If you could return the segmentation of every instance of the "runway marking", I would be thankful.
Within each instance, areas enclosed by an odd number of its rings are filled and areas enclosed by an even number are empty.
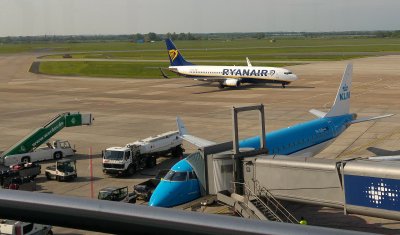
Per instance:
[[[167,93],[167,91],[154,91],[152,92],[148,92],[141,95],[151,96],[154,95],[158,95]]]
[[[137,89],[132,89],[128,90],[115,90],[104,92],[107,94],[125,94],[136,93],[137,91]]]
[[[181,88],[186,86],[185,84],[181,83],[170,83],[168,84],[163,84],[151,86],[151,87],[156,88]]]
[[[82,91],[89,90],[89,88],[71,88],[67,89],[59,90],[59,91],[63,92],[67,92]]]

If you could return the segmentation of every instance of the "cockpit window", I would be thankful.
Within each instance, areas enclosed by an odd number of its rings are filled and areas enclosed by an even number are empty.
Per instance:
[[[164,178],[164,180],[171,181],[186,181],[187,176],[187,172],[177,172],[170,170],[166,175]]]
[[[290,72],[284,72],[285,75],[289,75],[293,73],[289,71]]]
[[[189,179],[197,179],[197,177],[194,171],[193,172],[189,172]]]

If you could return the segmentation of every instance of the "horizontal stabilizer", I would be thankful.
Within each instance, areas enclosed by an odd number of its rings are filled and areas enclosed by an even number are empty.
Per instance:
[[[178,116],[177,119],[177,125],[179,132],[179,137],[188,142],[200,148],[207,146],[213,145],[216,143],[205,139],[204,139],[188,134],[186,127],[185,127],[183,122]]]
[[[357,119],[350,122],[350,124],[353,124],[362,122],[375,120],[388,117],[395,115],[393,114],[388,114],[386,115],[379,116],[373,117],[369,117]]]
[[[322,118],[326,116],[326,113],[315,109],[311,109],[310,111],[309,109],[309,112],[316,116],[320,118]]]

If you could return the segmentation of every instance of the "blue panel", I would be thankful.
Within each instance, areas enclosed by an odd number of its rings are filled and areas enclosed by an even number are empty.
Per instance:
[[[361,206],[372,208],[377,208],[395,211],[400,211],[400,180],[394,179],[380,178],[364,176],[345,175],[345,190],[346,204],[352,205]]]

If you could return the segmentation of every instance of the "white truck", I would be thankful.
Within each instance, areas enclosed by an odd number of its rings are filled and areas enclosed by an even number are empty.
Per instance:
[[[53,235],[52,228],[52,226],[25,222],[17,221],[12,220],[0,219],[0,234],[11,235]]]
[[[156,136],[137,141],[132,143],[128,143],[125,147],[111,147],[103,151],[103,173],[109,174],[124,175],[122,174],[133,175],[138,170],[147,167],[151,168],[155,166],[157,157],[169,154],[175,157],[182,156],[184,150],[182,147],[182,140],[179,136],[179,131],[171,131]]]
[[[4,160],[4,165],[9,166],[21,163],[35,162],[53,159],[61,159],[62,157],[74,155],[76,150],[73,149],[68,141],[55,140],[51,143],[49,142],[44,146],[37,148],[31,152],[23,153],[22,154],[8,155]]]

